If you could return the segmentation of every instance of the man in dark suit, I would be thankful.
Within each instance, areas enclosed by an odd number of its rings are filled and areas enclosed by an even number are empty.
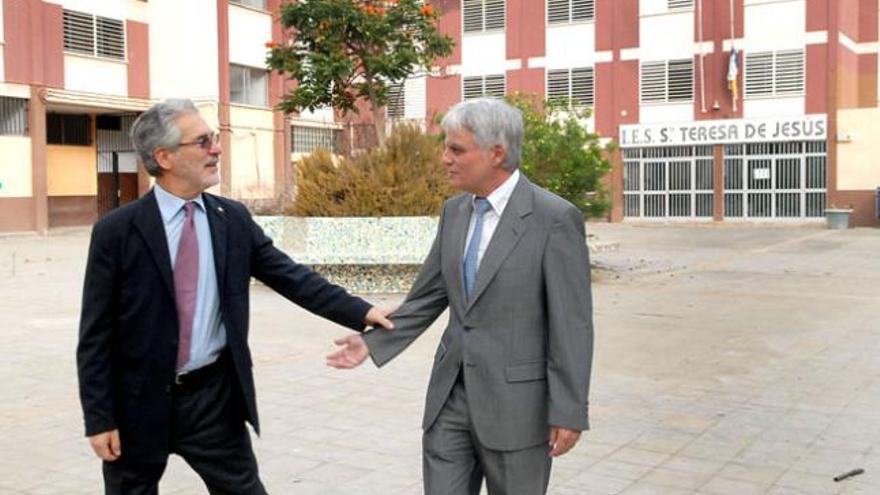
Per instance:
[[[259,433],[251,357],[247,342],[250,280],[253,276],[293,302],[314,313],[361,332],[367,324],[391,328],[386,311],[374,307],[295,262],[273,246],[242,204],[203,192],[219,182],[218,162],[221,151],[217,138],[190,100],[169,100],[155,105],[139,117],[132,129],[132,141],[147,171],[156,178],[154,189],[139,200],[113,211],[95,225],[88,255],[77,356],[79,383],[86,433],[96,454],[102,459],[106,494],[155,494],[170,453],[178,454],[200,475],[211,494],[264,494],[245,421]]]
[[[518,172],[524,131],[521,112],[499,99],[474,99],[454,105],[441,122],[446,135],[443,159],[452,185],[464,192],[443,204],[436,239],[406,300],[392,317],[396,330],[353,335],[336,341],[345,347],[328,357],[328,364],[338,368],[354,368],[371,356],[376,365],[383,366],[418,338],[443,311],[449,308],[449,321],[435,354],[422,423],[424,486],[426,495],[477,495],[485,478],[489,495],[534,495],[546,493],[553,458],[564,454],[572,448],[588,425],[588,399],[593,342],[590,270],[583,216],[573,205],[537,186]]]

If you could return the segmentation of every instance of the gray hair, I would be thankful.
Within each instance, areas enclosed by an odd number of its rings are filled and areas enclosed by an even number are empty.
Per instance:
[[[524,130],[523,118],[520,110],[502,100],[494,98],[478,98],[460,102],[451,108],[442,120],[441,126],[446,132],[463,130],[472,133],[479,146],[483,149],[488,149],[498,144],[506,150],[506,157],[502,167],[509,171],[517,170],[521,162],[522,146]]]
[[[134,147],[148,173],[153,176],[160,176],[162,171],[154,156],[155,151],[160,148],[176,150],[180,143],[181,138],[180,131],[176,123],[177,119],[184,114],[193,113],[198,113],[198,109],[190,99],[167,99],[152,106],[138,117],[132,125],[130,136]]]

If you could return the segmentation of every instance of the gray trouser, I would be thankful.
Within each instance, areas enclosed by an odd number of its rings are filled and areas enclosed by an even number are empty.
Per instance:
[[[499,451],[489,449],[481,445],[473,429],[469,413],[464,383],[459,378],[434,424],[423,435],[423,470],[425,495],[478,495],[484,478],[490,495],[540,495],[546,493],[551,469],[551,460],[547,443],[516,451]]]

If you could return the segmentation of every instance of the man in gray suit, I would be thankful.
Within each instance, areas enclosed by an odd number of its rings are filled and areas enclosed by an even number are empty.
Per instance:
[[[395,331],[374,331],[337,340],[344,347],[327,357],[330,367],[355,368],[370,355],[378,367],[384,365],[414,341],[449,306],[451,315],[435,356],[427,394],[423,425],[423,464],[425,494],[478,494],[485,477],[489,494],[530,495],[546,493],[552,458],[568,452],[588,425],[588,398],[593,340],[589,263],[582,214],[572,204],[534,185],[519,172],[524,123],[520,111],[497,99],[476,99],[456,104],[441,122],[446,135],[443,159],[452,185],[465,192],[444,203],[434,244],[407,298],[393,316]]]

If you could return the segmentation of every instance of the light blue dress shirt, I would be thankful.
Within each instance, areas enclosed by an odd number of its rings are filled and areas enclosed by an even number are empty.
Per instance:
[[[194,220],[199,249],[199,266],[197,288],[197,298],[192,330],[190,360],[178,372],[183,373],[203,367],[215,361],[226,344],[226,335],[220,312],[220,302],[210,229],[203,198],[200,194],[196,199],[192,200],[197,206],[194,210]],[[174,266],[185,218],[184,204],[188,201],[166,192],[158,183],[154,185],[154,192],[160,211],[166,235],[172,267]]]

